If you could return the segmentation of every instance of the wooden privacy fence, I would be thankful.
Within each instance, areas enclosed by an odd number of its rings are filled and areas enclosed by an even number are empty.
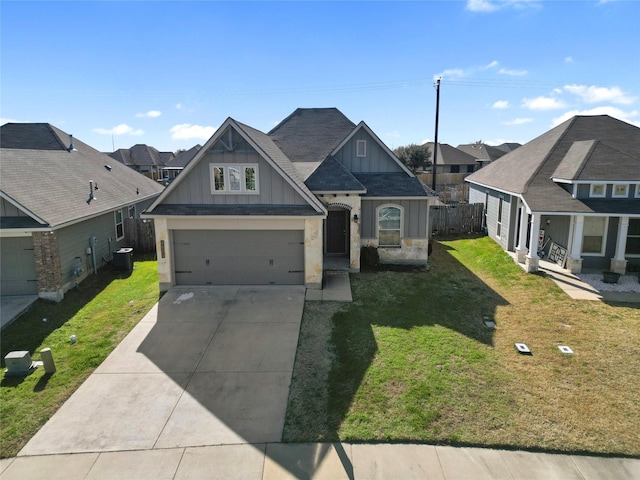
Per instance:
[[[475,204],[455,204],[435,206],[430,207],[430,214],[431,232],[433,236],[462,234],[479,232],[483,232],[483,226],[484,204],[479,203]]]
[[[148,253],[155,252],[156,248],[154,225],[152,220],[145,220],[138,218],[126,218],[124,224],[125,240],[128,247],[134,247],[134,253]]]

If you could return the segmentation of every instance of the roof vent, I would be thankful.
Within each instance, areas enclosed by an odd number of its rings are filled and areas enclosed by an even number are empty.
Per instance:
[[[69,152],[74,152],[78,150],[74,147],[73,141],[73,137],[70,133],[69,138],[69,146],[67,150]]]

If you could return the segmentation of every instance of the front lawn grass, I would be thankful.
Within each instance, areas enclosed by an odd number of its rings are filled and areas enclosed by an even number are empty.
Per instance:
[[[615,304],[572,300],[544,275],[525,274],[491,239],[486,237],[437,242],[428,268],[421,271],[388,271],[383,270],[352,275],[353,304],[306,302],[283,439],[287,441],[350,441],[417,442],[589,453],[640,455],[640,416],[637,404],[640,397],[640,304]],[[515,342],[528,344],[534,354],[529,356],[516,353]],[[557,345],[569,345],[576,354],[568,356],[557,350]],[[496,330],[485,327],[483,320],[496,322]]]
[[[39,352],[44,348],[51,348],[57,370],[53,375],[46,375],[42,367],[37,368],[31,375],[23,378],[4,377],[0,385],[0,457],[13,457],[109,354],[158,300],[157,262],[136,260],[131,274],[106,267],[82,282],[78,287],[67,292],[60,304],[38,300],[29,311],[3,330],[1,339],[2,365],[4,370],[4,356],[11,350],[29,350],[33,360],[40,360]],[[77,340],[75,344],[70,343],[70,335],[76,335]]]

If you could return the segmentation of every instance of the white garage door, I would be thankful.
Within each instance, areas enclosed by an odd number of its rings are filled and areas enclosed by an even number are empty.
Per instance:
[[[32,237],[0,238],[0,295],[33,295],[37,294],[37,281]]]
[[[173,233],[174,256],[176,285],[293,285],[304,284],[304,232],[289,230],[263,231],[235,231],[177,230]]]

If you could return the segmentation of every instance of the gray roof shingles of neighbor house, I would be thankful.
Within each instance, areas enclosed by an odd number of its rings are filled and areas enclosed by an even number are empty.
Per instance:
[[[0,128],[1,163],[0,190],[5,198],[22,209],[38,222],[39,226],[58,227],[116,209],[125,205],[153,198],[160,194],[163,187],[80,141],[74,138],[70,149],[71,138],[68,134],[48,123],[7,123]],[[90,180],[94,185],[94,201],[88,202],[90,194]],[[2,228],[7,228],[11,219],[4,216]]]
[[[640,128],[605,115],[595,116],[575,116],[476,172],[467,178],[469,182],[512,193],[522,195],[527,204],[533,211],[544,212],[604,213],[612,208],[623,209],[626,203],[636,214],[640,207],[638,202],[621,200],[614,203],[593,199],[576,199],[554,180],[628,181],[640,181]]]
[[[473,156],[463,151],[448,144],[438,143],[437,165],[477,165],[476,157]],[[429,142],[424,145],[427,145],[430,151],[430,160],[433,161],[434,147],[434,142]]]

